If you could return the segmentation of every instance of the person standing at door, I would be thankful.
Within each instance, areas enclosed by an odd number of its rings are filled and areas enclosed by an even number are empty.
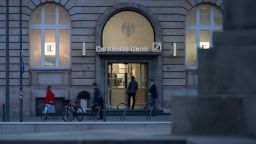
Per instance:
[[[150,104],[153,108],[154,109],[155,109],[155,105],[157,96],[157,91],[156,86],[152,78],[151,80],[150,78],[149,82],[148,91],[148,95],[150,100]]]
[[[128,110],[130,107],[130,101],[132,97],[132,103],[133,101],[132,105],[132,109],[134,109],[135,104],[135,100],[136,92],[138,88],[138,84],[135,80],[135,77],[133,76],[131,76],[131,80],[129,84],[127,89],[128,99]]]

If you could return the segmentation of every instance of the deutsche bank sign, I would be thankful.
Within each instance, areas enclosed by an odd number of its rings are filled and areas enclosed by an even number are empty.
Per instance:
[[[158,53],[162,52],[162,43],[160,42],[153,42],[152,44],[152,48],[144,47],[140,47],[132,46],[128,47],[124,46],[116,47],[106,47],[96,46],[96,52],[99,53],[121,53],[119,52],[124,53],[124,52],[141,53]]]

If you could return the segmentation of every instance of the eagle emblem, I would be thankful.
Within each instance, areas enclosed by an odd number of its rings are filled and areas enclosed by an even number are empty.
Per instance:
[[[129,37],[135,33],[135,26],[133,22],[124,22],[122,25],[121,30],[123,35],[126,35],[124,36]]]

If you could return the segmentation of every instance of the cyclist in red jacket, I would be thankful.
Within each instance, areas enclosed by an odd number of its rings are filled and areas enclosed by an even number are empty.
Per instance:
[[[55,108],[54,104],[55,106],[55,100],[56,102],[55,96],[51,89],[51,88],[50,84],[47,88],[46,95],[44,101],[44,102],[46,106],[43,112],[44,113],[55,113]]]
[[[45,104],[55,104],[55,96],[51,89],[51,86],[50,85],[47,87],[46,96],[44,100]]]

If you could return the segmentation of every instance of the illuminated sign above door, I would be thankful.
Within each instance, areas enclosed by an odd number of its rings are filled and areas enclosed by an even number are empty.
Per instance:
[[[125,46],[115,47],[106,47],[96,46],[96,52],[99,53],[161,53],[162,51],[162,46],[161,42],[153,42],[151,48],[145,47],[147,46],[143,47],[137,47],[133,46],[129,47]]]

